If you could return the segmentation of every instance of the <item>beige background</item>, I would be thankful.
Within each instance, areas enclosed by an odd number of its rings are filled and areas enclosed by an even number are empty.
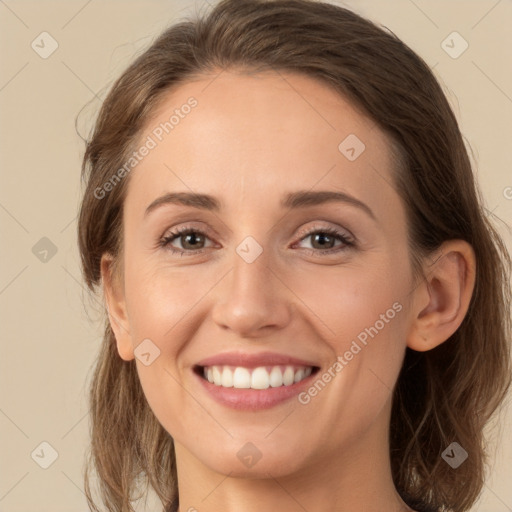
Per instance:
[[[188,13],[209,7],[204,1],[28,1],[0,0],[1,65],[0,70],[0,222],[2,237],[2,258],[0,266],[0,313],[1,317],[0,384],[0,512],[67,512],[88,510],[82,490],[83,453],[88,439],[88,417],[85,389],[100,340],[101,331],[95,307],[84,310],[76,238],[76,216],[80,193],[79,168],[84,145],[75,131],[75,116],[84,107],[78,128],[85,135],[110,82],[168,23]],[[343,4],[391,29],[425,59],[443,83],[471,149],[488,210],[503,220],[500,229],[512,250],[512,239],[505,226],[512,224],[511,122],[512,116],[512,4],[511,0],[438,1],[416,0],[351,0]],[[510,436],[512,417],[510,410],[501,422],[504,437],[496,447],[495,463],[475,512],[512,512],[512,443]],[[44,60],[30,46],[43,30],[51,34],[60,46],[51,56]],[[455,30],[469,43],[469,48],[455,60],[442,49],[441,42]],[[59,455],[49,469],[42,469],[30,455],[45,440]],[[43,263],[31,250],[42,237],[48,237],[58,250]],[[40,462],[51,453],[46,447],[44,457],[33,457]]]

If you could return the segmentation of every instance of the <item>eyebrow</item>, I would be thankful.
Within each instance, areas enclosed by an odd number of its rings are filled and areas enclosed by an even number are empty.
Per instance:
[[[341,202],[351,205],[360,209],[370,216],[374,220],[376,220],[374,213],[365,203],[345,192],[327,191],[315,191],[302,190],[286,194],[281,201],[281,208],[296,209],[303,207],[320,205],[325,203],[336,202]],[[177,204],[210,211],[219,212],[221,209],[221,204],[219,200],[213,196],[207,194],[184,192],[168,193],[154,200],[146,209],[144,216],[148,216],[152,211],[164,205],[171,204]]]

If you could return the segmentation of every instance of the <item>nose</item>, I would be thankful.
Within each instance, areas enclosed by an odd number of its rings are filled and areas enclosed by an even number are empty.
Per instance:
[[[232,269],[219,284],[215,290],[212,315],[214,322],[224,330],[230,330],[239,337],[261,337],[265,331],[283,329],[290,322],[293,295],[289,288],[284,284],[285,280],[278,269],[271,267],[265,251],[261,255],[254,261],[249,263],[237,254],[234,255]]]

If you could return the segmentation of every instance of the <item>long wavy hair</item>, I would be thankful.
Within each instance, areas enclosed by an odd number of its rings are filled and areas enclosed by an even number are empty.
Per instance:
[[[110,89],[87,140],[82,165],[83,194],[78,221],[78,240],[84,280],[91,292],[98,293],[101,285],[100,262],[102,254],[109,253],[119,261],[122,255],[122,212],[128,176],[100,200],[96,193],[129,158],[147,120],[167,93],[189,79],[228,68],[252,72],[268,70],[300,73],[334,87],[339,94],[366,113],[389,138],[399,157],[393,176],[394,185],[406,208],[410,255],[415,277],[423,279],[421,260],[449,239],[463,239],[473,246],[477,262],[475,287],[468,312],[459,328],[446,342],[425,353],[408,349],[394,391],[389,441],[393,480],[406,504],[441,511],[468,511],[483,489],[488,456],[484,428],[503,402],[510,384],[511,295],[510,288],[511,258],[484,205],[457,121],[439,84],[428,65],[388,29],[383,28],[345,8],[312,0],[223,0],[208,12],[196,14],[169,27],[124,71]],[[177,475],[173,440],[152,413],[139,382],[135,361],[123,361],[117,352],[114,334],[105,315],[105,332],[90,384],[90,443],[84,479],[90,510],[100,511],[91,492],[90,473],[93,469],[98,478],[101,501],[109,512],[132,512],[136,492],[145,493],[150,485],[168,511],[178,507]],[[441,459],[441,452],[456,440],[470,455],[456,471]]]

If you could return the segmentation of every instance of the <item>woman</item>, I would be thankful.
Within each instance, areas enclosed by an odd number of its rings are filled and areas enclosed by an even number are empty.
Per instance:
[[[79,242],[85,280],[92,291],[101,286],[108,312],[104,339],[91,386],[91,464],[98,473],[102,503],[111,511],[130,511],[141,483],[150,484],[167,510],[192,511],[466,511],[475,503],[484,482],[483,428],[506,394],[510,381],[510,294],[504,286],[510,275],[510,258],[498,234],[485,215],[457,121],[428,65],[393,35],[348,10],[325,3],[302,0],[224,0],[207,15],[169,27],[116,81],[103,105],[84,156],[82,173],[86,184],[79,220]],[[86,490],[91,510],[98,510],[86,476]]]

